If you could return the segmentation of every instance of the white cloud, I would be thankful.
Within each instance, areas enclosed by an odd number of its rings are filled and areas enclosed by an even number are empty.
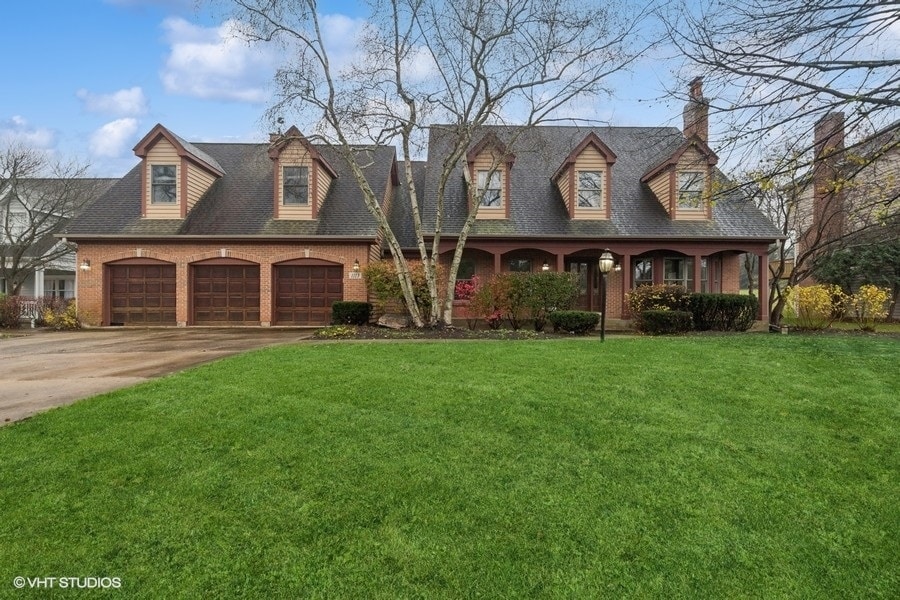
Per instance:
[[[90,140],[90,150],[92,155],[100,157],[113,158],[121,157],[129,150],[137,132],[139,123],[137,119],[131,118],[121,118],[104,125],[92,134]]]
[[[53,149],[57,143],[57,135],[55,131],[48,128],[32,127],[25,118],[19,115],[15,115],[7,120],[0,121],[0,143],[7,144],[19,144],[36,149]]]
[[[168,18],[163,23],[171,49],[160,77],[166,90],[170,93],[202,98],[252,103],[262,103],[268,99],[266,87],[274,72],[276,59],[273,47],[249,44],[236,35],[236,22],[228,21],[216,27],[208,28],[195,25],[181,18]]]
[[[136,86],[128,89],[123,89],[110,94],[95,94],[85,89],[81,89],[76,92],[76,96],[83,102],[83,107],[87,112],[105,114],[115,116],[139,116],[147,113],[147,100],[141,87]]]

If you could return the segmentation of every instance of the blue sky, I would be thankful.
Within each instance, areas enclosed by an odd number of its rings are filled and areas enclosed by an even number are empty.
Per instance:
[[[190,141],[263,141],[268,138],[262,120],[276,58],[272,53],[251,48],[229,36],[224,15],[214,15],[207,9],[196,9],[193,0],[63,0],[52,2],[9,2],[4,7],[4,31],[0,39],[0,52],[4,57],[4,90],[0,97],[0,142],[15,140],[91,164],[91,175],[120,177],[137,162],[131,148],[158,122]],[[671,82],[672,65],[649,58],[638,64],[635,74],[617,79],[618,98],[603,102],[595,114],[614,125],[681,125],[681,102],[657,100]],[[361,13],[356,1],[331,1],[326,4],[336,35],[351,27]]]

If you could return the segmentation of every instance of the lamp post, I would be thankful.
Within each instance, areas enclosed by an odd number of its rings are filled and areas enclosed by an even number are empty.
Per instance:
[[[606,278],[609,272],[613,269],[614,263],[614,258],[607,248],[599,257],[598,265],[601,276],[601,341],[605,341],[605,328],[606,306],[607,301],[606,294],[607,283]]]

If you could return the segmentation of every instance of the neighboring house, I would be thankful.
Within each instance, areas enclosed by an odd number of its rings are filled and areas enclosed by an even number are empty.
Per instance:
[[[80,310],[95,324],[242,325],[319,325],[327,323],[334,300],[367,300],[367,292],[357,269],[383,256],[381,236],[347,164],[333,147],[310,144],[295,127],[263,144],[189,143],[158,124],[134,149],[141,162],[66,228],[65,236],[78,244]],[[766,252],[779,233],[749,201],[736,196],[710,202],[717,158],[707,144],[707,104],[696,80],[685,113],[686,131],[660,127],[539,127],[525,132],[509,150],[510,127],[487,127],[479,134],[451,180],[440,260],[447,265],[473,197],[483,198],[461,265],[460,280],[502,271],[573,271],[582,279],[580,307],[599,311],[597,258],[608,247],[620,268],[609,276],[609,316],[623,318],[625,293],[644,283],[680,283],[695,291],[738,292],[740,254],[750,252],[760,257],[760,279],[767,282]],[[418,256],[407,201],[400,185],[394,147],[357,147],[368,154],[364,175],[382,203],[403,246],[411,258]],[[415,165],[424,221],[433,223],[438,169],[447,146],[446,128],[431,129],[427,161]],[[494,174],[487,165],[501,164]]]
[[[115,180],[109,179],[79,178],[64,181],[57,179],[24,179],[6,183],[0,194],[0,260],[5,268],[0,270],[0,293],[9,294],[17,291],[19,296],[36,297],[51,296],[72,299],[75,295],[75,251],[71,246],[54,235],[63,229],[75,212],[83,206],[85,198],[93,197],[109,188]]]
[[[804,181],[799,203],[797,244],[799,253],[824,253],[845,246],[850,248],[898,240],[900,236],[900,129],[896,123],[849,146],[845,145],[845,115],[840,112],[832,112],[823,117],[814,127],[814,162],[810,176]],[[900,318],[900,312],[895,293],[893,318]]]

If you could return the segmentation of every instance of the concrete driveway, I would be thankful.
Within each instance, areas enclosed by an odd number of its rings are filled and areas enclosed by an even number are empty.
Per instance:
[[[311,330],[237,328],[233,329],[160,329],[156,330],[108,329],[73,332],[7,332],[8,337],[0,337],[0,425],[25,418],[46,409],[71,403],[79,399],[124,387],[199,364],[260,347],[291,343],[310,338]]]

